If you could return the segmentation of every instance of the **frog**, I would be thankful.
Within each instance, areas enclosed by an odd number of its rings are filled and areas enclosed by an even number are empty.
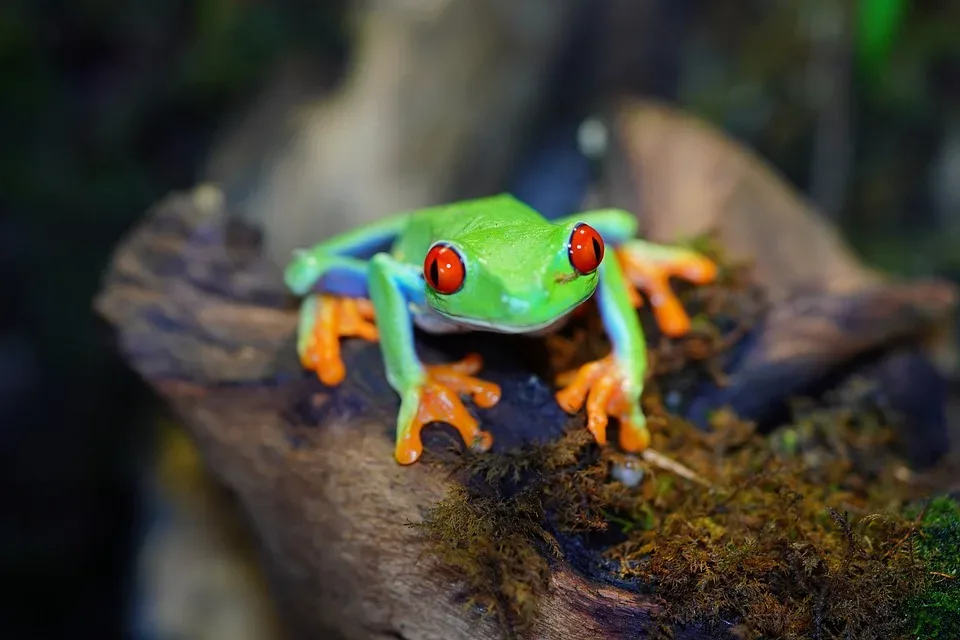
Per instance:
[[[472,451],[488,452],[494,440],[463,402],[469,397],[478,409],[489,409],[501,401],[502,387],[480,377],[484,359],[475,351],[454,362],[424,365],[417,353],[416,330],[437,334],[481,332],[543,336],[560,329],[593,298],[611,346],[608,354],[562,375],[553,397],[566,414],[586,413],[586,427],[598,445],[606,446],[610,418],[619,421],[619,447],[628,454],[644,452],[651,440],[641,399],[648,374],[648,347],[637,309],[648,301],[660,333],[673,339],[688,334],[692,320],[672,288],[671,277],[704,286],[717,279],[717,263],[685,244],[657,244],[637,237],[639,218],[623,208],[596,209],[549,219],[508,192],[391,214],[365,226],[341,233],[307,248],[295,249],[283,275],[285,287],[300,300],[296,344],[300,365],[331,389],[341,384],[347,375],[341,352],[341,340],[360,339],[379,344],[388,384],[399,395],[394,456],[401,466],[416,462],[423,453],[421,430],[435,421],[452,426]]]

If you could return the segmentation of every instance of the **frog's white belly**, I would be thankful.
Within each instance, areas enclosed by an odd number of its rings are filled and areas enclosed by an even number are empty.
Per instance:
[[[545,324],[527,328],[505,327],[481,321],[458,321],[444,316],[431,309],[418,307],[410,309],[415,325],[428,333],[439,334],[463,333],[473,331],[481,331],[510,334],[520,334],[536,337],[550,334],[562,328],[568,321],[572,310]]]

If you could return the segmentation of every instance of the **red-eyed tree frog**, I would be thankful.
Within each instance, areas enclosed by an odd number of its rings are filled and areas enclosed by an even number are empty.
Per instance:
[[[328,386],[336,386],[346,377],[338,343],[343,336],[379,341],[389,383],[400,397],[394,458],[401,464],[413,463],[422,455],[421,427],[436,420],[454,426],[467,444],[483,452],[493,441],[462,403],[461,395],[469,395],[480,408],[492,407],[502,397],[499,386],[475,377],[483,366],[479,354],[451,364],[424,366],[415,350],[414,327],[433,333],[480,331],[540,335],[562,326],[574,310],[594,295],[613,349],[608,356],[580,367],[555,395],[560,406],[571,415],[586,406],[588,428],[599,444],[605,444],[609,416],[620,420],[620,446],[627,452],[642,452],[651,441],[640,402],[648,366],[645,339],[635,308],[643,303],[639,291],[646,293],[661,331],[670,337],[686,334],[691,322],[669,285],[672,275],[696,284],[713,282],[718,269],[711,260],[689,249],[655,244],[635,238],[638,219],[627,211],[612,209],[590,211],[550,221],[511,195],[501,194],[393,215],[371,225],[333,237],[307,250],[298,250],[285,271],[285,284],[295,295],[302,296],[297,344],[301,364]],[[614,260],[605,252],[611,246]]]

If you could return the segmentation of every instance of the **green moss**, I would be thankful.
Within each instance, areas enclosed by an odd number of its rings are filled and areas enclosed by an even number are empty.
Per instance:
[[[924,640],[938,638],[960,638],[960,505],[955,501],[945,497],[938,497],[929,503],[922,516],[920,534],[914,539],[914,548],[926,571],[924,590],[907,604],[907,615],[912,637]]]

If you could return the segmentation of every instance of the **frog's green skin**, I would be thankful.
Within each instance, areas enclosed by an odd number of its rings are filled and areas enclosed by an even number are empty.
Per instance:
[[[420,454],[417,418],[429,372],[416,355],[413,326],[431,333],[478,330],[511,333],[543,333],[560,325],[573,310],[595,293],[603,322],[612,343],[612,360],[625,408],[623,416],[646,442],[645,418],[639,403],[647,368],[645,340],[621,266],[608,249],[626,248],[638,255],[686,259],[691,252],[633,239],[637,229],[636,216],[621,210],[590,211],[551,221],[510,195],[497,195],[395,215],[300,251],[285,271],[285,283],[294,294],[304,297],[297,345],[302,358],[307,351],[322,293],[372,300],[388,381],[402,398],[398,418],[398,462],[412,463]],[[439,294],[425,283],[423,261],[432,244],[444,241],[459,250],[465,265],[465,279],[459,291],[449,295]],[[582,276],[572,267],[568,253],[570,234],[578,223],[586,223],[600,233],[608,250],[597,271]]]

